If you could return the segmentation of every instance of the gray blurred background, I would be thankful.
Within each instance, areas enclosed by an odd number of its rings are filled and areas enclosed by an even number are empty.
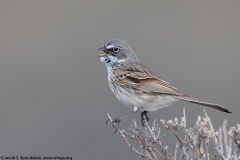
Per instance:
[[[216,128],[222,125],[224,118],[229,120],[228,127],[235,125],[240,122],[239,116],[240,110],[239,104],[240,82],[240,0],[207,0],[195,1],[177,0],[173,1],[159,0],[124,0],[120,1],[106,0],[99,1],[75,0],[23,0],[19,1],[3,0],[0,3],[0,155],[13,156],[70,156],[74,159],[137,159],[136,155],[126,147],[126,145],[118,135],[111,133],[115,130],[110,126],[105,126],[108,111],[112,116],[118,117],[131,111],[115,99],[108,86],[106,68],[104,64],[99,61],[97,49],[110,39],[115,38],[122,38],[130,44],[142,62],[163,79],[178,87],[184,93],[203,100],[224,105],[234,113],[232,115],[211,109],[206,109]],[[178,103],[173,106],[150,114],[152,118],[150,122],[155,118],[160,119],[171,119],[182,116],[182,110],[185,106],[189,128],[193,126],[198,115],[203,115],[203,107],[197,105],[185,103]],[[119,128],[127,128],[135,117],[139,123],[140,113],[122,122]],[[175,147],[173,135],[168,134],[166,142],[171,150]]]

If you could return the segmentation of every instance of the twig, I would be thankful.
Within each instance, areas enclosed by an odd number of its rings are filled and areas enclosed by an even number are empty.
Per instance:
[[[176,137],[177,143],[176,143],[174,155],[168,152],[168,147],[165,143],[165,136],[160,134],[160,128],[155,119],[151,127],[144,116],[143,122],[146,127],[137,124],[136,120],[133,120],[133,124],[129,128],[130,134],[124,130],[117,128],[117,132],[123,139],[127,145],[134,153],[143,158],[154,160],[160,159],[167,160],[175,160],[180,159],[184,160],[201,159],[205,159],[210,160],[211,158],[216,159],[228,160],[233,159],[240,160],[240,125],[231,128],[228,135],[227,126],[227,121],[224,121],[223,126],[219,128],[218,132],[215,132],[210,118],[204,109],[204,117],[198,116],[197,120],[195,124],[194,128],[186,129],[186,119],[185,108],[183,111],[183,117],[181,117],[180,123],[176,117],[174,120],[160,120],[166,129]],[[215,157],[209,151],[209,147],[212,142],[217,153]],[[138,149],[130,143],[129,139],[138,142],[140,150]],[[178,130],[181,128],[183,129],[185,134],[183,139],[178,133]],[[107,114],[110,122],[114,123],[113,120],[109,114]],[[235,151],[233,154],[233,144],[234,143]]]
[[[119,130],[119,133],[124,140],[128,147],[132,149],[132,151],[141,157],[146,158],[146,157],[143,153],[139,152],[136,148],[131,145],[128,140],[126,134],[124,130]]]
[[[215,133],[213,136],[215,148],[218,154],[223,160],[227,160],[227,159],[224,155],[223,150],[220,151],[218,145],[219,147],[219,144],[217,140]],[[204,111],[205,117],[207,118],[209,123],[210,129],[214,134],[214,129],[212,124],[211,121],[211,120],[207,114],[205,110]],[[220,144],[221,146],[221,143]]]

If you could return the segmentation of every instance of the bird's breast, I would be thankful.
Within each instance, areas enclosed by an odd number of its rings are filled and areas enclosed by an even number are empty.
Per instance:
[[[109,75],[109,77],[108,81],[111,90],[114,94],[117,99],[122,103],[127,106],[131,108],[137,107],[141,110],[150,111],[155,111],[162,108],[169,106],[174,102],[178,100],[172,96],[165,95],[159,94],[153,94],[145,92],[141,92],[143,91],[124,85],[120,85],[119,83],[113,81]]]

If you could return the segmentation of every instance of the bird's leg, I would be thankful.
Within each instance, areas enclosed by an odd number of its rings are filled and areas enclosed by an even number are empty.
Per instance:
[[[150,119],[150,118],[147,113],[149,113],[147,111],[143,111],[141,114],[141,119],[143,128],[144,127],[146,127],[144,122],[144,118],[145,116],[147,123]]]
[[[138,111],[139,110],[130,112],[127,114],[119,118],[113,118],[112,121],[109,117],[108,120],[107,118],[106,125],[110,119],[113,126],[116,130],[114,133],[116,133],[118,129],[119,125],[120,122],[125,119],[129,117]]]

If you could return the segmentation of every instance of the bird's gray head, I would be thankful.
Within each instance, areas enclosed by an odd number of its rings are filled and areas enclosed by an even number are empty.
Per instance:
[[[102,47],[98,49],[104,52],[98,56],[102,57],[100,59],[100,60],[105,63],[108,68],[112,68],[117,66],[120,65],[126,65],[132,62],[137,61],[138,61],[137,56],[128,44],[124,41],[120,39],[113,39],[109,41]]]

